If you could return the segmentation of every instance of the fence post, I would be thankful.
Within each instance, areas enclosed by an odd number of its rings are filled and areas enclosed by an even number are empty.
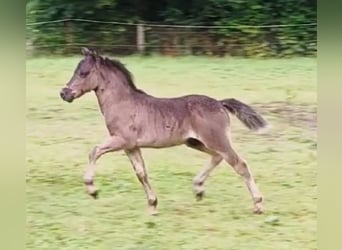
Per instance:
[[[137,27],[137,48],[139,53],[142,54],[144,53],[145,49],[145,37],[144,28],[143,24],[138,24]]]
[[[67,44],[66,47],[65,52],[67,53],[71,53],[72,51],[72,43],[74,42],[73,35],[74,37],[73,30],[73,23],[70,21],[66,21],[65,24],[65,29],[66,27],[65,34],[65,39]]]

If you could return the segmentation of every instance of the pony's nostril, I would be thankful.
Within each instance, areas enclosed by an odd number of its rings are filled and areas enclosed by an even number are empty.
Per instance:
[[[65,97],[66,99],[68,95],[70,91],[71,90],[67,88],[63,88],[60,92],[60,96],[64,101],[65,99]]]
[[[65,100],[63,101],[72,102],[74,98],[74,97],[72,93],[72,90],[69,88],[64,88],[60,91],[60,95],[61,99]]]

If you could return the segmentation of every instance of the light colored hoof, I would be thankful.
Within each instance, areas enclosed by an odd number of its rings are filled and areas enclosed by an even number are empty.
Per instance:
[[[158,215],[159,214],[158,210],[154,207],[153,208],[149,208],[149,215],[154,216]]]
[[[159,214],[160,213],[156,210],[150,210],[149,214],[152,216],[155,216]]]
[[[257,203],[256,205],[255,203],[255,206],[253,210],[254,213],[256,214],[260,214],[264,213],[264,209],[262,204],[261,203]]]

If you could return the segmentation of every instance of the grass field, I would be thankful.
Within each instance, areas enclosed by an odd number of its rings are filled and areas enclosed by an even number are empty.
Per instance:
[[[236,149],[249,163],[265,199],[265,214],[257,215],[252,214],[252,203],[244,183],[227,164],[222,162],[206,183],[206,198],[198,203],[194,198],[192,191],[192,180],[209,157],[184,146],[166,149],[144,149],[143,153],[152,185],[159,199],[159,216],[151,217],[147,215],[145,195],[126,156],[121,152],[105,155],[99,160],[95,180],[97,186],[100,190],[99,200],[93,200],[86,195],[82,181],[83,173],[88,161],[88,153],[95,144],[102,142],[107,134],[94,94],[89,94],[71,104],[60,101],[59,91],[69,79],[80,58],[45,58],[27,59],[27,227],[27,249],[73,249],[134,249],[139,250],[165,249],[286,250],[302,250],[317,249],[316,234],[317,169],[316,164],[316,59],[310,58],[256,60],[246,59],[186,57],[182,58],[149,58],[129,57],[121,59],[133,73],[138,87],[152,94],[160,96],[176,96],[193,93],[205,94],[218,98],[233,97],[254,105],[273,126],[267,134],[262,135],[250,133],[238,120],[233,119],[233,141]]]

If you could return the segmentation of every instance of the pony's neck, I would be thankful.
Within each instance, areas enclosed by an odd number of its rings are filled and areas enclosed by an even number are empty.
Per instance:
[[[112,75],[107,75],[107,77],[101,81],[95,92],[101,111],[104,115],[110,110],[111,113],[115,108],[120,109],[121,104],[128,105],[126,104],[134,101],[134,97],[137,93],[137,91],[127,84],[120,79],[117,75],[111,74]]]

